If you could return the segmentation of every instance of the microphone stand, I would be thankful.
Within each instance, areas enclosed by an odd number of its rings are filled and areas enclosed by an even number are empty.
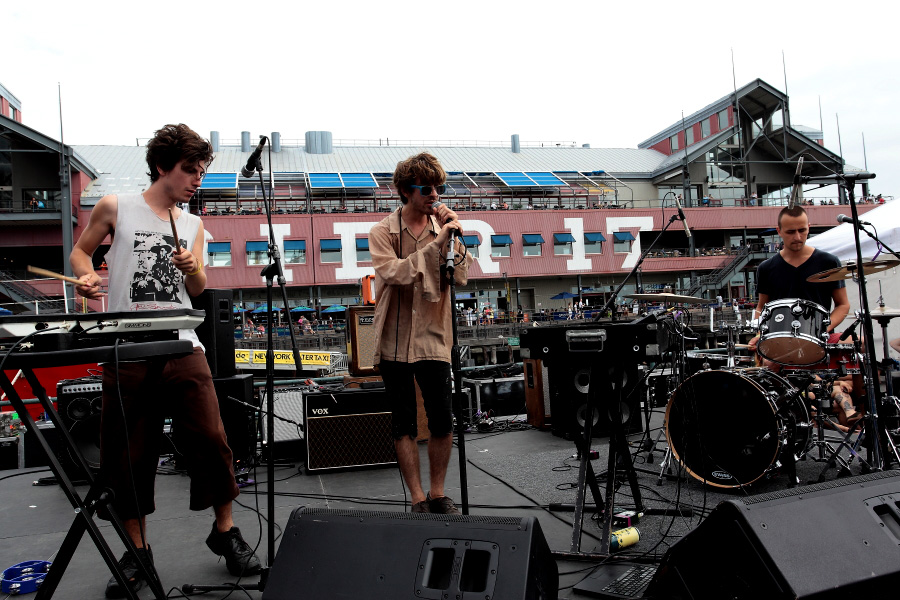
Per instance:
[[[858,269],[858,282],[860,298],[860,306],[865,310],[862,317],[867,359],[864,365],[866,396],[868,400],[870,416],[865,419],[864,432],[872,437],[872,460],[875,470],[882,470],[890,466],[890,460],[885,443],[886,433],[879,432],[880,423],[878,417],[878,399],[875,391],[877,386],[880,392],[880,382],[877,368],[873,369],[877,362],[872,321],[871,315],[868,309],[868,299],[859,232],[861,228],[854,192],[856,178],[846,177],[842,174],[837,174],[837,178],[840,186],[844,187],[847,191],[853,221],[855,246]]]
[[[631,272],[624,278],[601,309],[594,317],[594,321],[598,321],[606,312],[612,306],[614,306],[620,292],[629,279],[630,280],[641,266],[649,251],[656,247],[656,245],[664,232],[676,221],[681,219],[677,211],[676,211],[649,246],[643,250]],[[675,192],[667,192],[663,199],[664,202],[666,196]]]
[[[451,366],[454,384],[452,407],[457,426],[457,439],[461,494],[461,512],[465,515],[469,515],[465,442],[465,427],[463,419],[461,352],[459,344],[457,319],[458,315],[455,297],[456,286],[455,281],[455,233],[451,233],[449,248],[443,268],[449,280],[449,291],[451,303],[452,337]]]
[[[186,594],[214,591],[231,591],[238,589],[263,591],[275,556],[275,493],[274,426],[275,419],[274,394],[274,332],[273,281],[277,277],[285,310],[290,314],[284,274],[279,250],[275,240],[270,205],[263,176],[262,160],[258,159],[254,169],[259,176],[268,227],[268,248],[269,264],[263,268],[261,274],[266,278],[267,324],[266,379],[266,396],[269,400],[265,423],[267,438],[270,442],[267,449],[267,555],[266,565],[262,570],[258,584],[191,585],[186,583],[181,590]],[[288,327],[296,372],[303,370],[295,334],[289,319]],[[272,167],[271,144],[268,148],[270,193],[274,192],[274,175]]]

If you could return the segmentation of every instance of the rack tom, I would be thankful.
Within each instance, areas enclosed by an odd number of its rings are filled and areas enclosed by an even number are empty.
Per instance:
[[[830,323],[829,315],[821,305],[811,301],[800,299],[781,299],[767,303],[760,316],[760,339],[758,345],[758,353],[770,361],[783,365],[806,366],[821,363],[826,356],[827,328]]]

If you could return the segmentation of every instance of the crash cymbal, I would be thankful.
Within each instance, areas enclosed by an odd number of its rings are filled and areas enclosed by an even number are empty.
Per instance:
[[[871,318],[883,318],[888,319],[900,317],[900,309],[896,309],[885,306],[885,307],[876,306],[875,308],[870,310]]]
[[[643,294],[633,294],[625,295],[626,298],[636,299],[643,301],[656,301],[672,303],[699,304],[709,302],[711,300],[689,296],[680,295],[668,293],[647,293]]]
[[[858,267],[855,263],[844,266],[820,272],[807,278],[807,282],[830,282],[853,278],[858,272]],[[900,265],[900,260],[892,259],[890,260],[863,262],[863,273],[867,275],[880,272],[894,267]]]

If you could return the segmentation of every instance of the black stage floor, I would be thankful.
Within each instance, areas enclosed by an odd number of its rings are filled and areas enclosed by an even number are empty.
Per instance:
[[[467,472],[470,514],[538,518],[551,550],[565,552],[572,546],[572,512],[548,511],[551,503],[574,504],[578,469],[573,443],[520,423],[504,426],[501,420],[493,433],[471,433],[466,436]],[[187,508],[189,479],[182,474],[157,476],[157,511],[148,518],[149,539],[163,584],[170,597],[180,597],[179,588],[186,583],[220,583],[234,580],[203,543],[212,523],[212,512],[192,513]],[[58,486],[33,486],[31,481],[48,472],[26,471],[0,471],[0,569],[27,560],[52,560],[73,520],[73,510]],[[782,474],[764,478],[751,487],[732,491],[703,486],[693,479],[666,478],[657,486],[658,467],[648,463],[648,452],[640,450],[641,435],[632,435],[630,444],[636,465],[653,473],[637,473],[646,508],[690,508],[690,516],[645,516],[638,525],[642,540],[618,554],[660,556],[685,533],[698,526],[704,516],[722,500],[788,488],[788,478]],[[394,467],[305,475],[297,465],[277,467],[275,522],[280,535],[294,509],[300,506],[398,511],[408,510],[399,471]],[[110,574],[90,539],[85,536],[54,597],[64,599],[102,598]],[[265,563],[265,524],[254,511],[266,509],[265,484],[244,488],[235,509],[235,520],[250,544],[260,543],[259,554]],[[559,598],[583,598],[572,587],[594,568],[597,563],[557,559],[560,576]],[[597,549],[599,528],[586,512],[581,550],[588,553]],[[458,451],[454,450],[447,481],[447,494],[460,502]],[[814,480],[824,465],[807,459],[797,464],[801,482]],[[591,463],[598,473],[606,468],[607,439],[596,438],[593,445],[601,457]],[[615,498],[617,508],[633,508],[630,488],[624,484]],[[110,526],[101,527],[116,555],[123,549]],[[664,456],[665,436],[652,458],[657,465]],[[262,592],[238,592],[231,597],[262,598]],[[427,482],[425,445],[420,446],[424,477]],[[250,476],[262,482],[265,478],[265,466]],[[655,413],[651,424],[658,428],[663,414]],[[212,592],[203,597],[224,598],[227,592]],[[289,564],[276,563],[273,569],[290,568]],[[853,474],[860,474],[859,463],[852,464]],[[140,597],[152,597],[146,588]],[[353,576],[351,567],[344,576]]]

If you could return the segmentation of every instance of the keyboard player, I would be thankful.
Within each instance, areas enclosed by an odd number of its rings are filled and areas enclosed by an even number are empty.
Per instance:
[[[229,572],[237,576],[255,574],[261,569],[260,561],[241,535],[232,518],[232,502],[239,492],[234,478],[232,454],[226,439],[210,372],[201,343],[192,329],[180,330],[178,336],[193,341],[193,355],[168,360],[104,365],[100,478],[115,491],[114,506],[141,557],[153,562],[146,526],[146,515],[155,511],[154,484],[166,401],[175,403],[175,426],[184,433],[179,450],[186,456],[191,479],[190,508],[198,511],[212,507],[216,517],[205,543],[217,555],[224,556]],[[109,268],[108,310],[123,312],[191,308],[190,297],[202,293],[207,281],[203,263],[204,228],[201,219],[178,208],[177,203],[187,203],[199,187],[213,156],[210,144],[185,124],[163,126],[148,143],[146,155],[152,185],[142,194],[105,195],[92,210],[89,222],[69,257],[75,274],[82,282],[76,291],[92,300],[101,296],[100,278],[94,270],[92,256],[108,235],[113,240],[105,258]],[[135,556],[127,550],[119,564],[134,591],[145,586]],[[113,599],[127,595],[113,577],[107,585],[106,596]],[[177,226],[170,224],[169,209]],[[173,228],[181,239],[174,240]]]

